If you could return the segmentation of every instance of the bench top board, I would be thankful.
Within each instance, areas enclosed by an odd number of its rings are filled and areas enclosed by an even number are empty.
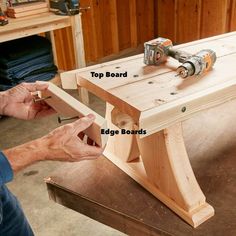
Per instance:
[[[187,119],[193,114],[197,112],[223,103],[236,97],[236,32],[226,34],[196,41],[190,43],[179,45],[175,47],[190,53],[195,53],[203,49],[211,49],[215,51],[217,55],[217,60],[213,69],[201,77],[191,77],[184,80],[176,76],[176,68],[181,64],[170,57],[165,64],[158,66],[146,66],[143,62],[143,54],[138,55],[82,69],[76,70],[77,83],[81,86],[87,89],[102,99],[117,107],[120,111],[129,115],[138,123],[140,128],[144,128],[148,131],[148,135],[167,127],[174,123]],[[127,77],[104,77],[99,79],[98,77],[92,77],[92,72],[101,73],[111,72],[120,73],[127,72]]]

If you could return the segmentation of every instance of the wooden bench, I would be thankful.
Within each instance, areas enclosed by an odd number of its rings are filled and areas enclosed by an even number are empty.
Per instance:
[[[143,54],[123,59],[63,73],[61,76],[63,88],[70,89],[81,87],[85,88],[107,102],[106,117],[109,128],[113,130],[146,130],[142,134],[138,135],[119,134],[109,137],[104,155],[115,164],[160,200],[192,226],[196,227],[214,215],[214,208],[207,203],[204,195],[195,177],[186,151],[182,133],[182,127],[181,122],[193,116],[198,112],[218,105],[236,98],[236,75],[234,62],[236,58],[236,33],[231,33],[176,46],[191,54],[207,48],[214,50],[217,55],[217,61],[212,71],[200,78],[195,77],[184,80],[175,76],[179,63],[170,57],[165,65],[157,66],[146,66],[143,62]],[[124,78],[110,78],[104,77],[100,79],[91,77],[91,72],[104,73],[108,72],[123,73],[127,71],[128,76]]]

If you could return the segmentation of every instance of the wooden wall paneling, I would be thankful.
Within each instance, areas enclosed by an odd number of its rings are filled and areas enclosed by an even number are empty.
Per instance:
[[[119,0],[117,6],[118,21],[118,27],[119,41],[119,45],[120,51],[125,49],[130,48],[131,44],[131,39],[130,34],[131,36],[130,23],[130,18],[129,14],[130,10],[129,1],[125,0]]]
[[[201,7],[201,0],[193,0],[189,1],[183,0],[178,0],[177,2],[176,23],[176,42],[178,43],[182,43],[190,41],[199,39],[200,37],[200,27]]]
[[[64,36],[66,35],[62,33],[64,32],[64,29],[59,29],[61,30],[55,30],[54,32],[55,44],[57,52],[58,60],[58,68],[62,70],[66,70],[66,59],[65,50],[63,50],[63,49],[65,45],[63,34]]]
[[[202,5],[201,26],[201,38],[212,36],[219,34],[221,34],[227,31],[226,25],[227,23],[227,12],[228,2],[229,0],[206,0],[202,1]]]
[[[152,0],[145,0],[147,1],[140,0],[136,0],[137,10],[137,14],[138,34],[138,44],[144,43],[146,41],[150,40],[154,38],[154,1]]]
[[[129,11],[130,19],[130,31],[131,43],[131,47],[137,47],[138,45],[138,33],[137,16],[137,9],[136,0],[129,0],[129,5],[130,13]]]
[[[177,0],[157,0],[153,2],[155,3],[154,7],[155,11],[154,12],[154,21],[155,33],[155,37],[163,37],[171,39],[174,43],[176,40],[176,29],[175,25],[176,21],[175,13],[175,9],[177,2]]]
[[[96,52],[95,56],[95,60],[96,60],[103,57],[103,47],[102,40],[103,42],[102,35],[102,27],[103,27],[100,22],[101,6],[102,5],[100,5],[103,0],[91,0],[91,13],[92,27],[93,33],[91,36],[91,31],[90,33],[90,37],[92,36],[92,40],[96,42],[96,48],[91,48],[89,49]]]
[[[225,31],[226,30],[225,32],[229,32],[230,30],[231,19],[232,9],[233,0],[228,0],[227,3],[227,10],[226,23],[226,27]]]
[[[91,14],[92,8],[89,9],[82,12],[82,18],[81,16],[83,32],[84,41],[85,57],[86,61],[93,61],[95,57],[96,52],[95,54],[96,41],[92,39],[95,34],[95,31],[94,31],[91,17],[92,13]],[[91,0],[81,0],[81,6],[90,6],[91,8]],[[90,50],[90,48],[93,48],[93,50]]]
[[[119,51],[118,30],[117,17],[116,0],[100,0],[96,2],[98,2],[99,11],[99,15],[100,19],[95,23],[100,26],[101,32],[101,40],[97,43],[102,44],[101,49],[102,47],[102,57],[104,57]]]
[[[102,57],[103,53],[102,44],[101,24],[99,24],[100,20],[100,16],[99,18],[100,13],[99,0],[81,0],[81,6],[90,6],[90,10],[83,11],[82,16],[82,23],[84,39],[85,57],[87,62],[90,61],[95,61]]]
[[[109,10],[108,14],[110,15],[110,31],[108,37],[111,38],[112,42],[112,52],[109,54],[117,53],[119,52],[119,48],[118,31],[118,20],[117,7],[117,3],[119,4],[119,0],[118,3],[117,0],[108,0],[109,4]],[[106,23],[107,20],[108,19],[104,19]],[[110,55],[108,54],[107,54],[105,55]]]
[[[76,68],[75,63],[75,59],[73,43],[72,43],[73,41],[71,32],[71,28],[65,28],[63,32],[64,43],[64,47],[65,61],[65,70],[71,70],[75,68]]]
[[[231,0],[230,9],[229,23],[228,26],[229,26],[228,30],[231,31],[235,31],[236,29],[236,0]]]

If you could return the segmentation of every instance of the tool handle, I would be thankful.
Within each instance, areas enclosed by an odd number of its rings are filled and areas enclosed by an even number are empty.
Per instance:
[[[183,63],[189,59],[192,55],[192,54],[179,50],[173,49],[169,49],[168,54],[168,56],[170,56],[174,58],[180,62],[181,63]]]

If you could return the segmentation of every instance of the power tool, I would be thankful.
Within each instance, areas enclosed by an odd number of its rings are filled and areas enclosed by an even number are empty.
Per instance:
[[[90,9],[90,6],[84,7],[80,7],[80,0],[50,0],[50,10],[56,14],[59,15],[74,15],[79,14],[82,10],[86,10]]]
[[[0,26],[4,26],[4,25],[8,24],[8,20],[7,17],[3,12],[1,8],[0,9]]]
[[[169,39],[159,37],[159,38],[149,41],[144,43],[144,63],[147,65],[158,65],[166,61],[169,55],[174,58],[183,64],[177,68],[177,76],[184,78],[191,76],[197,75],[201,75],[211,69],[216,61],[216,53],[210,49],[206,49],[202,50],[195,54],[190,54],[186,52],[174,49],[173,46],[172,41]]]
[[[55,12],[55,14],[62,15],[75,15],[79,13],[79,8],[80,4],[79,0],[50,0],[50,7],[51,11]]]

